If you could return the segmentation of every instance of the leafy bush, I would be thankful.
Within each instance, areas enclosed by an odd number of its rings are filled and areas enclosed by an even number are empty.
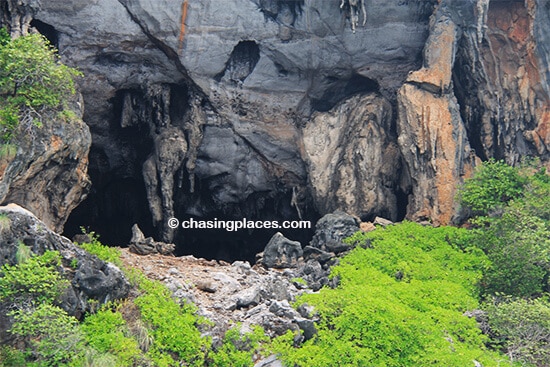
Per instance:
[[[263,343],[267,343],[269,339],[265,334],[263,329],[259,326],[254,326],[251,333],[243,333],[239,325],[228,330],[224,337],[222,346],[213,353],[208,354],[211,361],[210,365],[215,366],[248,367],[254,364],[253,358],[255,353],[257,353]]]
[[[287,335],[274,341],[274,350],[279,353],[288,366],[320,367],[329,366],[460,366],[473,365],[474,359],[486,366],[496,366],[502,357],[485,349],[486,338],[477,327],[476,321],[463,315],[466,310],[475,309],[478,305],[477,296],[479,291],[476,284],[481,277],[481,272],[489,263],[480,250],[473,248],[464,249],[466,231],[455,228],[429,228],[411,223],[404,223],[367,233],[356,234],[352,240],[356,242],[370,243],[371,248],[357,247],[333,269],[332,276],[340,276],[340,285],[335,289],[323,289],[317,294],[306,294],[299,298],[298,304],[307,303],[314,306],[320,317],[317,336],[303,344],[302,348],[292,348],[292,335]]]
[[[82,325],[82,331],[85,339],[89,346],[104,354],[112,354],[118,360],[111,366],[131,366],[140,359],[141,353],[137,341],[129,336],[129,331],[121,313],[112,309],[108,306],[104,306],[101,310],[94,314],[87,316]]]
[[[528,300],[508,298],[494,298],[483,306],[487,314],[488,323],[493,337],[493,341],[509,356],[510,360],[515,360],[541,367],[550,366],[550,304],[547,299]]]
[[[509,206],[500,218],[494,218],[487,221],[487,225],[475,230],[471,239],[473,243],[485,251],[492,265],[486,269],[482,283],[484,293],[491,294],[503,293],[509,295],[520,297],[528,297],[541,294],[546,286],[546,280],[550,263],[550,231],[546,223],[540,218],[529,214],[516,205]]]
[[[60,63],[55,49],[51,46],[46,38],[39,34],[33,34],[11,40],[4,28],[0,33],[0,141],[4,143],[9,142],[18,126],[22,123],[25,127],[40,126],[44,113],[63,109],[69,97],[75,93],[74,77],[82,75],[77,71]]]
[[[5,345],[0,347],[0,367],[17,367],[26,365],[26,356],[24,352],[20,350],[10,346]]]
[[[517,169],[508,165],[502,161],[498,161],[491,159],[475,169],[474,176],[465,182],[460,194],[460,201],[462,205],[472,210],[477,215],[485,215],[494,210],[505,206],[510,200],[521,197],[526,180]]]
[[[61,259],[59,253],[55,251],[47,251],[43,255],[30,257],[27,261],[21,263],[14,266],[7,264],[3,266],[0,272],[0,300],[4,300],[16,303],[26,302],[43,303],[53,303],[62,293],[68,285],[68,281],[62,277],[57,268],[61,263]]]
[[[205,351],[209,341],[202,337],[197,325],[202,321],[196,315],[196,308],[191,304],[185,303],[180,305],[173,299],[169,290],[162,284],[142,277],[139,282],[139,287],[142,294],[133,301],[141,313],[141,318],[150,326],[153,342],[147,354],[156,366],[179,366],[179,360],[185,361],[187,366],[202,366],[205,356]]]
[[[91,232],[87,234],[92,240],[88,243],[77,244],[78,246],[90,253],[97,256],[101,260],[112,263],[119,267],[123,266],[122,260],[120,258],[121,254],[119,249],[112,247],[107,246],[102,244],[99,240],[99,236],[94,232]]]
[[[71,361],[78,359],[79,354],[82,349],[82,337],[78,327],[78,321],[74,317],[68,316],[66,312],[60,308],[47,303],[39,305],[35,308],[27,310],[17,310],[10,313],[14,320],[10,333],[23,339],[26,344],[30,347],[30,354],[27,358],[33,361],[35,366],[64,366],[69,365]]]

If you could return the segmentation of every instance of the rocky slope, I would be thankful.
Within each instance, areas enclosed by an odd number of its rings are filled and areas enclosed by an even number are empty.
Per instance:
[[[546,0],[507,1],[489,0],[364,1],[366,20],[361,15],[353,31],[348,7],[340,8],[338,1],[231,0],[179,1],[120,0],[70,1],[54,0],[28,6],[35,26],[57,43],[64,61],[81,69],[86,76],[81,85],[86,110],[84,118],[92,133],[93,141],[89,157],[93,191],[68,222],[71,229],[88,223],[115,244],[129,241],[131,225],[138,223],[149,236],[190,248],[192,239],[167,227],[166,219],[173,216],[280,219],[315,218],[339,208],[368,221],[377,215],[449,223],[458,214],[454,202],[456,187],[480,161],[492,157],[516,163],[526,155],[548,160],[549,91],[548,42],[550,10]],[[252,254],[267,241],[248,243]],[[10,19],[4,0],[4,19]]]
[[[7,264],[12,266],[17,264],[17,254],[22,244],[28,247],[32,254],[41,255],[48,251],[59,251],[62,263],[59,270],[63,278],[68,280],[70,285],[61,296],[60,305],[69,315],[80,317],[91,310],[94,304],[102,303],[127,297],[130,290],[130,284],[120,269],[112,264],[102,261],[73,244],[70,240],[55,233],[43,222],[38,219],[34,214],[15,204],[10,204],[6,206],[0,206],[1,223],[0,228],[0,267]],[[0,303],[0,343],[4,346],[13,336],[8,331],[13,321],[8,311],[15,309],[11,302],[2,299]]]

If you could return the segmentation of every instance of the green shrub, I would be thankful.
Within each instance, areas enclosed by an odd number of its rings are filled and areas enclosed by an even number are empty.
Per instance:
[[[220,367],[224,366],[239,367],[246,367],[254,365],[253,356],[259,352],[261,345],[267,343],[269,339],[265,334],[263,329],[259,326],[253,326],[251,333],[243,333],[239,324],[237,327],[232,328],[227,331],[224,337],[222,346],[214,352],[209,354],[209,358],[211,361],[210,365]]]
[[[494,298],[483,307],[487,314],[488,323],[495,343],[508,355],[511,360],[516,360],[539,367],[550,366],[550,304],[547,299],[539,299],[531,300],[506,298]]]
[[[112,263],[119,267],[123,266],[122,260],[120,259],[121,253],[119,249],[112,247],[107,246],[102,244],[99,240],[99,236],[94,232],[86,233],[92,240],[88,243],[82,243],[77,245],[90,253],[97,256],[101,260]],[[86,234],[84,229],[82,233]]]
[[[81,328],[85,339],[88,345],[101,353],[114,355],[117,360],[113,366],[131,366],[140,359],[141,353],[137,341],[131,337],[126,322],[123,318],[121,313],[108,306],[105,306],[94,314],[88,315],[84,321]]]
[[[498,161],[491,159],[475,169],[474,176],[465,181],[459,195],[461,204],[470,209],[477,215],[486,215],[494,210],[505,206],[511,200],[520,197],[522,194],[526,179],[520,175],[519,169],[510,166],[502,161]]]
[[[61,258],[58,252],[54,251],[47,251],[43,255],[30,257],[27,261],[21,263],[14,266],[5,264],[0,271],[0,300],[3,300],[15,303],[24,303],[28,302],[39,303],[53,303],[64,291],[68,285],[68,281],[63,278],[57,269],[61,264]]]
[[[162,367],[167,366],[178,366],[181,361],[185,361],[187,366],[202,366],[205,358],[205,351],[209,342],[208,339],[202,338],[197,326],[201,321],[196,314],[196,309],[194,305],[186,303],[179,305],[172,297],[171,293],[163,284],[142,277],[139,281],[139,287],[142,294],[133,301],[140,311],[142,320],[150,326],[153,342],[147,354],[156,366]]]
[[[60,63],[55,49],[51,46],[46,38],[39,34],[33,34],[11,40],[4,30],[0,36],[0,142],[5,143],[10,141],[18,126],[22,123],[25,127],[40,126],[43,115],[49,111],[64,109],[69,97],[75,93],[75,87],[73,79],[82,74],[77,71]]]
[[[484,293],[491,294],[503,293],[509,295],[520,297],[528,297],[541,294],[546,284],[550,262],[550,231],[544,221],[540,218],[526,213],[515,204],[505,209],[503,216],[487,221],[488,225],[475,230],[471,239],[473,243],[484,250],[491,262],[491,266],[486,269],[482,283]]]
[[[467,234],[465,230],[449,227],[435,228],[423,227],[413,223],[404,223],[367,233],[356,234],[352,240],[358,243],[369,243],[372,248],[357,247],[332,270],[332,276],[340,277],[340,285],[335,289],[322,289],[318,294],[307,294],[300,297],[297,304],[307,303],[314,306],[319,315],[318,335],[298,348],[292,348],[292,336],[288,335],[276,340],[273,348],[289,366],[317,367],[332,366],[383,366],[387,367],[416,366],[469,366],[476,360],[487,366],[497,366],[502,357],[485,349],[484,344],[487,340],[478,327],[476,321],[463,315],[465,311],[478,307],[477,297],[479,292],[477,284],[488,262],[481,250],[470,248],[462,251]]]
[[[0,214],[0,233],[1,233],[10,229],[11,225],[11,221],[10,217],[6,214]]]
[[[29,353],[28,360],[33,361],[35,366],[65,366],[70,364],[73,360],[77,359],[82,349],[82,337],[78,327],[78,321],[74,317],[68,316],[66,312],[60,308],[47,303],[39,305],[35,308],[14,311],[9,314],[15,320],[9,332],[23,339],[26,345],[30,348]]]
[[[26,354],[22,351],[10,346],[0,346],[0,367],[19,367],[27,365],[26,358]]]

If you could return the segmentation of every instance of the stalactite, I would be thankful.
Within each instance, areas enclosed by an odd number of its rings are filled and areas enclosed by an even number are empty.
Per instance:
[[[206,115],[202,105],[202,97],[196,94],[191,97],[190,108],[185,121],[184,129],[187,134],[188,147],[186,167],[188,172],[190,185],[190,192],[193,193],[195,188],[194,172],[196,165],[196,159],[199,147],[202,141],[203,135],[202,127],[206,122]]]

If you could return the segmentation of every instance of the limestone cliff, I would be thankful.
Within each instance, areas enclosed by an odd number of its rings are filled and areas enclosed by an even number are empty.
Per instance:
[[[88,155],[91,143],[91,135],[87,126],[81,119],[83,112],[82,100],[75,98],[70,107],[76,116],[69,122],[54,113],[50,113],[42,118],[42,127],[20,128],[14,139],[14,152],[9,152],[0,156],[0,204],[16,203],[31,211],[52,229],[60,233],[71,212],[86,196],[91,184],[87,171],[88,161]]]
[[[480,161],[494,156],[515,164],[524,156],[536,155],[547,162],[550,146],[548,101],[550,8],[546,0],[507,1],[483,0],[364,1],[365,15],[352,27],[355,17],[339,7],[339,1],[229,0],[225,1],[75,0],[52,0],[33,7],[31,24],[57,42],[63,61],[81,69],[86,75],[81,86],[93,142],[89,157],[93,187],[90,198],[79,207],[69,222],[72,227],[85,221],[111,235],[114,242],[127,241],[133,222],[163,240],[182,241],[182,234],[167,227],[166,216],[241,217],[288,219],[317,216],[340,209],[368,220],[379,214],[393,219],[412,218],[448,224],[455,215],[455,189]]]

